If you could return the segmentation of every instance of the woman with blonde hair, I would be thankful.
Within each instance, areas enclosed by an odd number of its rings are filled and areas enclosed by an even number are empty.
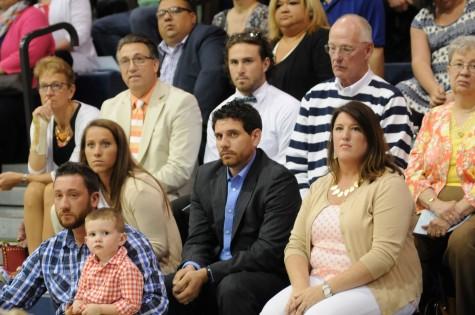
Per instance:
[[[150,242],[159,261],[161,271],[165,274],[174,273],[181,260],[182,243],[176,222],[173,215],[165,190],[155,178],[133,160],[127,139],[123,130],[117,123],[106,119],[98,119],[91,122],[85,130],[81,142],[80,161],[90,166],[93,171],[98,174],[101,181],[102,206],[112,207],[121,212],[126,222],[144,234]]]
[[[323,8],[319,0],[271,0],[269,4],[269,37],[274,46],[274,65],[268,72],[267,76],[270,83],[278,88],[300,100],[310,88],[319,83],[333,77],[330,60],[323,47],[328,43],[329,25]]]
[[[50,56],[42,59],[38,62],[34,70],[35,77],[38,81],[38,88],[42,104],[33,113],[33,118],[30,130],[31,145],[28,161],[28,173],[7,172],[0,174],[0,190],[7,190],[21,184],[28,184],[24,196],[24,224],[29,252],[31,253],[45,240],[53,235],[50,217],[50,209],[53,203],[53,196],[52,183],[54,179],[54,172],[57,167],[67,161],[79,161],[79,145],[84,129],[90,121],[100,116],[97,108],[72,99],[75,93],[74,74],[70,66],[61,58]]]

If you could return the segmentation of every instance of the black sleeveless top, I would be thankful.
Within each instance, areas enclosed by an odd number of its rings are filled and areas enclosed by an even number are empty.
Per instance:
[[[77,116],[79,110],[81,106],[81,103],[79,103],[77,108],[71,118],[70,123],[73,133],[73,135],[69,142],[63,147],[59,147],[55,136],[56,122],[54,121],[52,138],[53,136],[53,160],[56,165],[61,165],[69,160],[73,152],[76,145],[75,142],[75,123]]]

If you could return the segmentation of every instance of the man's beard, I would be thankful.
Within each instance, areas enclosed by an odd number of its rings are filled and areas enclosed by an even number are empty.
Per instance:
[[[68,215],[72,216],[76,219],[74,221],[66,223],[63,222],[61,218],[61,214],[56,213],[60,224],[66,229],[72,230],[80,227],[85,224],[85,218],[92,210],[91,208],[89,211],[85,211],[78,216],[75,215],[71,213],[68,213]]]

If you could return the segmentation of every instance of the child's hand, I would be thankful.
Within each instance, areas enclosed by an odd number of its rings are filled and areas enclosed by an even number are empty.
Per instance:
[[[71,307],[71,315],[80,315],[81,313],[81,309],[84,308],[84,302],[80,300],[74,300],[74,301]]]
[[[72,309],[72,305],[70,305],[66,308],[65,313],[65,315],[73,315]]]
[[[84,309],[81,315],[101,315],[101,308],[99,304],[87,304]]]

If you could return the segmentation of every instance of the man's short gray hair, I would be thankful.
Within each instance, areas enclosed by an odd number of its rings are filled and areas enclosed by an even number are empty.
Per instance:
[[[458,37],[451,42],[448,49],[448,53],[449,63],[451,62],[454,54],[457,53],[465,54],[469,51],[475,50],[475,36],[473,35],[468,35],[466,36],[462,36]]]

